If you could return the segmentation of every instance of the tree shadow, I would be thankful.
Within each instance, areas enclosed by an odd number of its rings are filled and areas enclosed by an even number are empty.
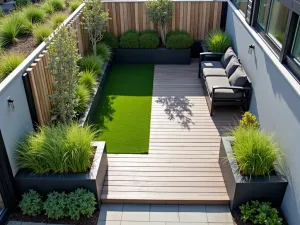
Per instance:
[[[194,124],[191,118],[193,115],[191,108],[193,107],[193,105],[188,98],[184,97],[174,96],[170,96],[166,97],[158,97],[157,101],[155,102],[163,105],[161,106],[165,106],[164,112],[168,115],[168,120],[175,120],[176,118],[180,121],[177,122],[185,129],[190,129],[190,124]]]

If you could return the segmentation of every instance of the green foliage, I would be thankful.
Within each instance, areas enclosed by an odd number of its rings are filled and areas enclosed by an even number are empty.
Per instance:
[[[120,47],[123,48],[139,48],[139,36],[138,32],[137,32],[133,30],[128,30],[121,35],[120,40]]]
[[[252,222],[253,224],[268,225],[282,225],[282,220],[279,216],[278,210],[276,208],[272,208],[271,203],[267,202],[251,201],[252,202],[247,202],[247,203],[240,206],[241,214],[241,218],[244,223],[247,222]]]
[[[23,10],[23,12],[25,16],[31,23],[35,23],[42,22],[45,18],[45,13],[43,9],[42,11],[42,9],[32,5],[27,7]]]
[[[146,34],[150,34],[154,35],[158,37],[160,37],[160,36],[156,30],[154,30],[148,29],[150,30],[145,30],[140,33],[140,35]]]
[[[96,73],[95,75],[93,71],[91,71],[85,70],[87,71],[83,71],[81,76],[79,80],[79,84],[84,86],[91,92],[96,85]]]
[[[181,30],[172,30],[174,31],[170,31],[166,34],[166,38],[167,40],[170,36],[177,35],[185,35],[189,36],[189,33],[187,31]]]
[[[11,14],[4,18],[3,17],[3,21],[0,26],[0,41],[1,41],[3,45],[5,45],[16,42],[18,37],[22,36],[20,35],[25,35],[30,33],[32,29],[32,23],[22,14],[17,12]]]
[[[160,31],[163,44],[166,44],[166,35],[167,27],[170,22],[172,18],[172,16],[173,4],[171,0],[147,0],[146,5],[147,9],[147,13],[151,21],[157,25]]]
[[[101,58],[105,61],[111,60],[110,59],[112,54],[112,50],[111,50],[110,46],[104,43],[98,43],[97,46],[97,55],[101,56]]]
[[[260,130],[255,127],[251,126],[247,127],[246,129],[240,126],[238,126],[232,130],[231,134],[235,139],[232,145],[233,149],[233,156],[237,162],[239,166],[240,171],[243,175],[258,176],[263,176],[270,175],[274,169],[274,163],[280,159],[280,154],[279,150],[276,145],[273,141],[271,135],[267,134]]]
[[[2,8],[0,8],[0,18],[4,17],[5,15],[5,14]]]
[[[81,57],[78,52],[76,35],[75,31],[72,27],[62,26],[55,34],[49,47],[49,61],[47,69],[49,69],[51,73],[55,79],[53,86],[54,93],[51,97],[53,101],[53,109],[52,114],[56,120],[61,122],[65,124],[70,124],[75,116],[75,112],[74,109],[77,103],[76,99],[75,92],[76,87],[79,76],[79,69],[77,65]]]
[[[17,53],[11,52],[13,53],[9,53],[0,55],[0,81],[4,79],[7,76],[16,68],[20,65],[25,58],[26,57],[22,54],[15,52]]]
[[[71,219],[75,220],[79,220],[81,216],[84,216],[91,217],[96,209],[95,207],[96,205],[96,199],[94,194],[82,188],[78,188],[73,192],[70,193],[68,197],[68,202],[69,200],[68,207],[68,214]]]
[[[80,67],[82,71],[88,70],[93,72],[98,75],[99,74],[102,72],[103,60],[100,56],[99,56],[90,55],[86,56],[80,60]]]
[[[205,39],[205,43],[207,47],[210,51],[215,52],[224,53],[232,44],[232,40],[230,36],[227,33],[220,30],[215,30],[211,32],[210,32]]]
[[[42,9],[48,14],[53,14],[55,11],[54,6],[48,1],[44,2],[44,4],[42,5]]]
[[[16,6],[17,10],[18,9],[28,6],[30,4],[30,0],[16,0],[16,4],[15,2]]]
[[[188,35],[180,34],[176,35],[173,35],[169,36],[166,43],[166,47],[170,49],[183,49],[190,48],[193,43],[193,42],[192,38]]]
[[[21,209],[22,213],[26,215],[35,216],[41,214],[41,213],[43,206],[42,198],[40,194],[33,190],[29,190],[29,192],[25,193],[22,195],[22,199],[19,204],[19,206]]]
[[[19,168],[24,168],[29,169],[39,174],[46,173],[70,173],[86,172],[89,168],[91,164],[91,159],[95,151],[93,147],[91,147],[91,142],[95,139],[96,133],[90,126],[79,127],[77,123],[69,125],[64,125],[62,124],[40,127],[38,132],[31,133],[18,145],[17,152],[17,159]]]
[[[100,42],[106,30],[109,18],[109,12],[104,10],[103,4],[101,0],[85,0],[85,6],[83,10],[83,15],[85,19],[84,22],[84,29],[88,32],[89,36],[89,40],[90,40],[93,51],[94,56],[96,56],[97,52],[96,46],[98,42]]]
[[[248,111],[244,113],[242,118],[239,123],[242,128],[246,128],[251,127],[258,128],[259,126],[259,124],[256,118],[256,116],[252,115],[251,112]]]
[[[90,97],[90,93],[91,93],[87,87],[85,85],[79,84],[76,89],[76,93],[75,93],[77,100],[78,103],[76,107],[75,106],[75,111],[79,114],[83,113],[87,107],[89,102]]]
[[[48,0],[45,2],[49,4],[53,7],[54,11],[62,11],[64,8],[64,1],[62,0]]]
[[[49,217],[47,218],[56,219],[60,219],[66,217],[66,216],[68,212],[68,203],[69,205],[68,199],[68,195],[64,192],[61,193],[57,192],[53,192],[49,194],[47,199],[44,203],[44,205],[43,207],[45,211],[45,214]]]
[[[80,1],[73,1],[70,3],[70,7],[72,13],[73,12],[83,3]]]
[[[140,35],[139,40],[140,48],[157,48],[159,45],[159,40],[158,36],[152,33],[145,33]]]
[[[40,24],[42,25],[38,25],[33,28],[33,35],[35,39],[36,39],[38,43],[42,43],[47,37],[49,37],[53,30],[51,26],[46,24]]]
[[[60,25],[60,24],[64,22],[64,20],[66,20],[68,16],[68,14],[63,12],[59,12],[54,14],[51,16],[51,22],[54,30],[55,29]]]
[[[102,42],[107,44],[108,45],[113,49],[114,48],[118,48],[119,44],[117,36],[110,32],[106,32],[103,37],[102,40]]]

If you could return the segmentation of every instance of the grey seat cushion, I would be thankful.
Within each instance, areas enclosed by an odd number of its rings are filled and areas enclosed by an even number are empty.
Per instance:
[[[227,76],[224,68],[220,61],[202,61],[201,64],[202,72],[204,77],[211,76]]]
[[[221,59],[221,62],[224,67],[225,68],[226,68],[230,60],[233,56],[237,56],[236,55],[233,50],[232,47],[229,47],[224,54]]]
[[[219,86],[226,87],[230,87],[230,85],[227,77],[207,77],[206,80],[206,85],[210,96],[212,96],[212,92],[213,86]],[[216,89],[215,92],[214,97],[217,98],[237,98],[241,98],[242,96],[242,92],[235,92],[231,89]]]
[[[240,65],[231,76],[229,79],[229,81],[230,85],[235,86],[244,87],[247,83],[248,82],[247,75],[243,68]]]
[[[233,56],[229,62],[225,70],[228,77],[229,79],[230,77],[241,64],[239,62],[238,58],[235,56]]]

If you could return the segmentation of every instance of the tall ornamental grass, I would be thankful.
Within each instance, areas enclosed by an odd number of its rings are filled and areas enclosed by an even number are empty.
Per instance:
[[[91,146],[91,142],[95,139],[97,133],[89,126],[80,127],[75,123],[69,125],[65,125],[59,124],[55,126],[45,126],[40,128],[38,132],[28,135],[23,142],[20,143],[17,149],[17,160],[19,168],[29,169],[39,174],[46,173],[72,173],[85,172],[90,168],[92,157],[96,150]]]
[[[205,39],[205,43],[208,49],[213,52],[224,53],[232,44],[232,40],[230,36],[227,33],[220,30],[215,30],[211,32],[210,32]]]
[[[29,6],[24,9],[23,12],[25,16],[29,21],[33,23],[37,23],[42,22],[45,18],[45,13],[43,9],[37,7],[32,5],[33,6]]]
[[[13,53],[8,53],[0,54],[0,81],[4,80],[10,73],[20,65],[25,58],[25,57],[23,54],[19,53],[15,53],[11,52]]]

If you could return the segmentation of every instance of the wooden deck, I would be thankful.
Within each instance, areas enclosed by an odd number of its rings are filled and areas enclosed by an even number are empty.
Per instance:
[[[226,132],[229,127],[233,125],[239,113],[231,109],[216,109],[214,117],[210,117],[200,79],[197,79],[198,63],[194,62],[190,65],[159,65],[155,66],[150,134],[149,155],[125,155],[109,154],[109,167],[101,198],[104,203],[134,203],[181,204],[227,204],[229,200],[218,162],[220,139],[220,134]]]

